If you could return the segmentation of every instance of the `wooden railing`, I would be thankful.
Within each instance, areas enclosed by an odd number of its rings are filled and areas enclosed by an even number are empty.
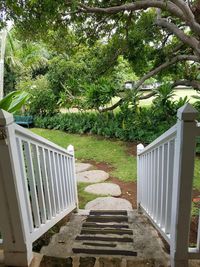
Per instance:
[[[200,226],[198,232],[198,239],[196,248],[189,248],[190,216],[191,218],[191,202],[193,186],[193,178],[195,158],[196,138],[200,134],[200,130],[199,126],[195,120],[197,118],[198,112],[189,104],[186,105],[179,109],[177,115],[178,119],[176,125],[169,130],[145,148],[142,144],[138,145],[138,160],[137,164],[138,168],[138,208],[143,210],[170,246],[171,262],[171,267],[187,267],[189,259],[200,258]]]
[[[3,247],[5,259],[5,264],[11,266],[28,266],[32,259],[32,243],[68,214],[78,208],[77,189],[75,174],[74,157],[73,147],[70,145],[67,150],[15,124],[12,115],[0,109],[0,149],[1,153],[0,162],[0,211],[2,216],[0,218],[0,227],[3,240]]]

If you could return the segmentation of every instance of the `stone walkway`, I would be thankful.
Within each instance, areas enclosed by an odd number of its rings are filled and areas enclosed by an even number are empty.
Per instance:
[[[87,203],[85,207],[86,210],[132,210],[132,206],[130,202],[124,199],[118,197],[121,195],[121,190],[119,186],[119,185],[112,183],[104,182],[109,178],[109,174],[104,171],[100,170],[94,170],[94,166],[90,164],[86,163],[76,163],[76,174],[78,183],[86,183],[90,184],[85,188],[85,192],[101,196]]]
[[[58,266],[63,267],[145,267],[169,267],[169,255],[165,252],[164,245],[157,232],[145,216],[137,213],[137,211],[110,211],[89,211],[88,215],[73,214],[69,222],[61,228],[59,233],[55,234],[48,245],[42,248],[41,254],[44,254],[40,267],[54,267]]]

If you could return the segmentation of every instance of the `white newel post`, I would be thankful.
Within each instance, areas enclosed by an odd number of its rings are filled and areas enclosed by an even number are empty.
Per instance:
[[[4,251],[5,265],[12,266],[28,266],[32,259],[32,244],[29,238],[29,230],[23,189],[22,178],[19,164],[13,119],[12,115],[0,109],[0,215],[0,222],[3,239],[3,247]]]
[[[197,119],[198,112],[189,104],[185,104],[182,108],[179,109],[177,115],[178,119],[177,124],[177,133],[175,151],[175,160],[173,182],[172,209],[171,232],[171,242],[170,246],[171,256],[171,267],[188,267],[188,252],[190,224],[191,202],[193,181],[194,163],[195,158],[196,136],[196,124],[195,119]]]
[[[140,162],[138,154],[141,152],[142,152],[142,151],[144,148],[143,144],[138,144],[137,147],[137,206],[139,211],[141,200],[141,191],[140,193],[142,180],[141,174],[142,176],[141,171],[142,171],[141,168],[141,162]]]
[[[72,170],[74,182],[74,186],[76,202],[76,210],[78,213],[79,207],[78,195],[77,182],[76,176],[75,165],[75,158],[74,147],[73,145],[69,145],[67,148],[68,154],[69,152],[72,156],[73,154],[73,170]]]

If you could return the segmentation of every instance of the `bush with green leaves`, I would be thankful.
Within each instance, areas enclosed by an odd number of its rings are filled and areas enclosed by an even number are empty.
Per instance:
[[[17,85],[20,87],[25,91],[28,91],[31,96],[29,103],[25,106],[27,106],[27,112],[32,115],[46,116],[50,116],[54,115],[57,111],[58,110],[57,106],[57,99],[53,92],[50,88],[49,83],[45,76],[38,76],[35,80],[29,79],[25,81],[21,82]]]
[[[86,108],[99,109],[99,107],[103,106],[110,102],[112,98],[115,94],[115,87],[113,83],[109,78],[102,77],[95,82],[90,84],[88,83],[83,86],[83,87],[85,90],[85,102]]]
[[[170,119],[166,120],[160,121],[151,108],[142,108],[136,114],[135,110],[128,108],[124,108],[123,111],[119,112],[115,114],[111,112],[102,113],[90,112],[71,113],[63,114],[59,114],[55,116],[51,117],[50,116],[44,117],[39,116],[35,117],[35,126],[41,128],[53,129],[57,129],[65,131],[70,133],[87,134],[94,134],[103,136],[107,138],[117,138],[121,140],[134,141],[139,141],[145,143],[149,143],[165,131],[174,124],[176,120],[176,116],[172,116]]]

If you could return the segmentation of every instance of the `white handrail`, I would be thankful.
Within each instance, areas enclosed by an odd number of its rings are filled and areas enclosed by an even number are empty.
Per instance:
[[[145,148],[143,150],[141,143],[138,147],[138,199],[138,207],[142,209],[170,245],[171,263],[171,267],[188,267],[188,260],[192,258],[195,259],[200,258],[200,226],[199,224],[197,248],[189,248],[189,240],[191,205],[191,200],[193,185],[193,177],[195,157],[196,140],[196,136],[200,135],[200,123],[195,122],[199,113],[189,104],[185,104],[182,108],[178,110],[177,116],[178,118],[176,125],[170,129]]]
[[[138,156],[142,155],[142,154],[146,153],[151,150],[163,143],[166,142],[166,141],[174,138],[176,134],[177,126],[176,124],[173,126],[168,130],[160,136],[147,146],[140,152],[139,151]]]
[[[0,163],[0,211],[2,215],[0,218],[0,223],[4,241],[2,245],[5,257],[5,264],[11,266],[28,266],[32,259],[32,243],[68,214],[78,208],[77,185],[76,181],[74,164],[75,164],[73,147],[69,145],[69,149],[65,149],[17,125],[13,121],[13,116],[5,111],[0,110],[0,148],[1,152]]]
[[[40,142],[42,145],[47,146],[50,148],[57,149],[58,151],[69,155],[69,156],[73,155],[66,150],[68,149],[65,149],[59,146],[45,138],[42,137],[16,124],[14,124],[15,126],[16,134],[23,136],[25,138],[31,139],[33,141]]]

